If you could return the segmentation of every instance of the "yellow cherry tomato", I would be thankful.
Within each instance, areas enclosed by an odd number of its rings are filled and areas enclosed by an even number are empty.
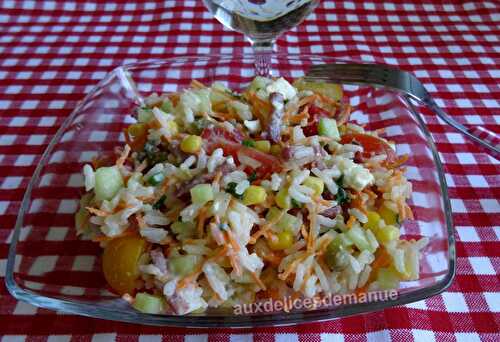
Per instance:
[[[104,276],[109,285],[117,292],[121,295],[133,292],[136,286],[136,281],[139,276],[138,262],[146,247],[146,241],[140,237],[134,236],[125,236],[116,238],[110,241],[104,249],[102,264]]]

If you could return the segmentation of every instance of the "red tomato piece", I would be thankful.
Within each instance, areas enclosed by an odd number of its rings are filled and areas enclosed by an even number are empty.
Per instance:
[[[302,128],[305,136],[310,136],[317,135],[318,133],[317,126],[320,118],[323,117],[330,117],[331,115],[328,111],[320,107],[313,105],[311,105],[308,110],[309,116],[308,125]]]
[[[372,154],[386,154],[387,158],[386,160],[390,163],[396,161],[397,157],[394,151],[388,143],[381,139],[367,134],[356,133],[354,134],[347,134],[342,136],[340,143],[345,144],[351,143],[354,141],[358,143],[364,148],[363,157],[370,158]]]

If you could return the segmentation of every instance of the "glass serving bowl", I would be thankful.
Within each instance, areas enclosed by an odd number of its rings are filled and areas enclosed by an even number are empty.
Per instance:
[[[144,98],[153,92],[172,92],[187,87],[193,78],[207,84],[218,80],[233,89],[242,89],[254,76],[253,57],[209,56],[204,57],[186,57],[128,65],[117,68],[106,76],[85,98],[65,121],[45,151],[25,194],[19,213],[9,252],[6,276],[7,287],[14,297],[40,307],[93,317],[144,324],[198,327],[221,326],[241,327],[263,325],[280,325],[300,322],[324,320],[382,309],[421,300],[441,292],[451,284],[455,269],[455,249],[450,207],[443,170],[430,135],[416,108],[396,92],[387,89],[358,85],[344,85],[345,98],[354,108],[351,118],[369,129],[385,128],[384,136],[397,143],[397,154],[410,154],[406,166],[406,176],[413,184],[413,194],[409,202],[416,219],[404,223],[401,228],[402,236],[409,238],[425,236],[431,240],[422,253],[419,281],[401,282],[397,297],[369,303],[346,303],[312,310],[236,315],[231,312],[212,312],[187,316],[153,315],[137,312],[122,299],[108,290],[101,272],[100,247],[94,242],[77,238],[74,226],[74,217],[83,188],[82,166],[96,156],[110,151],[124,142],[123,129],[136,120],[131,115],[134,107],[141,104]],[[291,79],[303,76],[311,64],[339,62],[331,58],[315,56],[275,56],[272,73]]]

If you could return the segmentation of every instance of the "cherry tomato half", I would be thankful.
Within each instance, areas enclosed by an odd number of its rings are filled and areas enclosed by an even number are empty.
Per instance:
[[[121,295],[128,293],[130,294],[134,292],[139,274],[138,264],[140,256],[143,254],[146,246],[146,241],[140,237],[134,236],[123,236],[111,240],[105,248],[103,255],[102,264],[104,276],[111,288]]]

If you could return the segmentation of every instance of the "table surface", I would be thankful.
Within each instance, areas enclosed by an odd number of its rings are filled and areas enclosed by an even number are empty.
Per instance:
[[[139,326],[59,314],[18,302],[9,295],[3,281],[10,236],[22,196],[41,154],[63,120],[83,97],[109,70],[121,64],[140,60],[190,54],[227,53],[246,53],[250,50],[241,35],[226,30],[207,13],[201,1],[108,2],[100,4],[83,1],[0,1],[0,278],[0,335],[6,341],[31,340],[108,340],[112,338],[132,340],[217,340],[310,341],[336,339],[377,340],[402,339],[461,341],[498,340],[500,325],[500,162],[435,117],[426,117],[446,172],[456,231],[457,269],[455,280],[447,292],[423,301],[378,312],[325,322],[276,328],[195,330]],[[278,51],[292,53],[312,53],[395,65],[415,73],[430,91],[440,106],[462,123],[482,125],[495,133],[500,134],[500,3],[496,1],[351,1],[326,1],[299,27],[285,34],[278,42]]]

